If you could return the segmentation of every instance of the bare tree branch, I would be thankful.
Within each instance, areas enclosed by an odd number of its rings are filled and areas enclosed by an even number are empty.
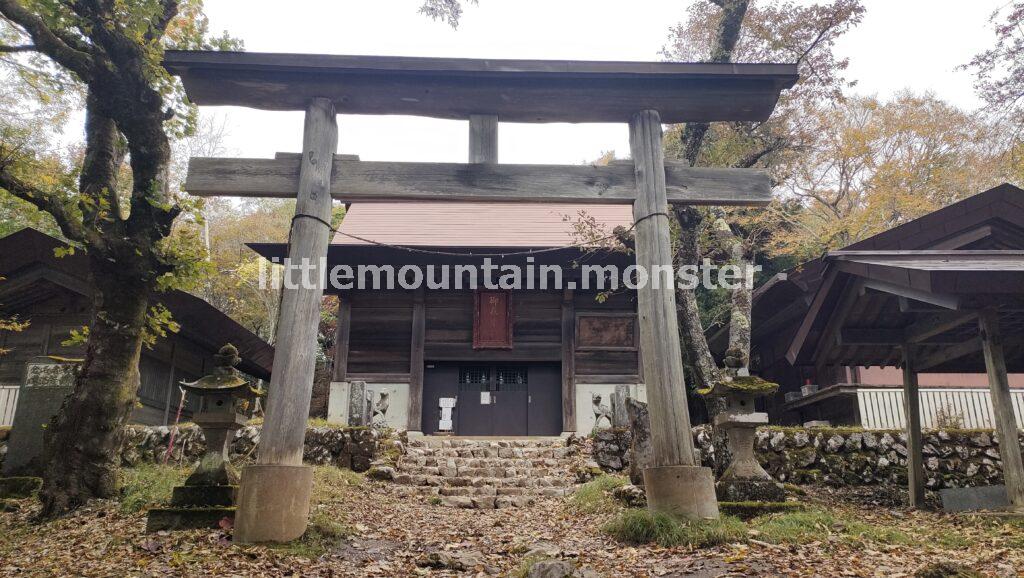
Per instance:
[[[39,50],[33,45],[13,45],[15,46],[0,45],[0,53],[10,53],[29,52]]]

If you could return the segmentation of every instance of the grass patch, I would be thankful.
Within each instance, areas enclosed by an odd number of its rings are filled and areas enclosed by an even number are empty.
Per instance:
[[[136,513],[155,506],[165,505],[170,502],[173,486],[182,485],[189,474],[191,469],[168,465],[149,464],[140,464],[134,467],[122,469],[121,477],[120,500],[120,510],[125,513]]]
[[[362,486],[365,480],[363,475],[350,470],[329,466],[317,466],[314,470],[314,479],[311,500],[313,506],[326,506],[343,503],[352,488]]]
[[[579,487],[570,497],[569,506],[574,511],[584,513],[598,513],[615,511],[619,506],[611,495],[611,491],[628,483],[626,477],[609,475],[602,475]]]
[[[312,559],[316,559],[328,552],[342,541],[354,535],[354,530],[345,523],[337,521],[333,515],[323,511],[318,511],[313,513],[306,531],[301,538],[288,543],[271,546],[276,550],[288,555]]]
[[[707,547],[746,540],[747,528],[740,520],[728,516],[715,520],[681,521],[662,513],[653,513],[647,510],[635,509],[627,509],[602,527],[602,531],[620,541],[632,544],[646,544],[653,543],[663,547],[671,547],[685,544],[697,548]]]
[[[763,540],[774,543],[791,544],[805,543],[821,539],[828,535],[837,535],[852,541],[869,541],[887,544],[907,544],[912,540],[902,531],[889,527],[871,525],[837,516],[830,512],[818,509],[810,509],[806,511],[772,514],[754,519],[751,524]]]
[[[806,508],[803,504],[796,502],[719,502],[719,509],[721,513],[739,518],[742,520],[747,520],[773,513],[801,511]]]

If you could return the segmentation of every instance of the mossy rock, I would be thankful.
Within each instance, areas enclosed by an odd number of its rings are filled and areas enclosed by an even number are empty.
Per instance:
[[[0,499],[22,499],[34,496],[39,492],[42,486],[42,479],[37,477],[22,476],[24,477],[12,477],[0,478]]]
[[[779,387],[778,383],[773,383],[756,376],[740,376],[729,379],[724,379],[715,383],[709,388],[698,390],[701,395],[705,395],[724,396],[730,393],[736,393],[757,396],[763,396],[775,393]]]
[[[805,505],[797,502],[719,502],[719,509],[722,514],[736,517],[746,521],[763,515],[782,512],[787,513],[805,510]]]

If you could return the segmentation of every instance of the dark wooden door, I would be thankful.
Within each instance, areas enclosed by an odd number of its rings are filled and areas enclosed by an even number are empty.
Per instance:
[[[439,404],[441,398],[457,398],[459,394],[459,366],[452,364],[428,363],[425,368],[422,413],[422,426],[424,434],[430,435],[437,432],[441,415]],[[458,407],[456,407],[453,417],[453,425],[457,428]]]
[[[560,435],[563,430],[562,417],[561,378],[561,369],[559,365],[530,365],[529,370],[529,376],[528,435],[541,436],[549,436]]]
[[[492,410],[494,435],[521,436],[528,435],[528,427],[529,385],[530,369],[526,366],[497,366],[494,371],[492,401]]]
[[[427,363],[424,380],[423,431],[427,434],[436,433],[440,416],[438,405],[441,397],[457,397],[454,415],[454,434],[464,436],[502,436],[557,435],[561,432],[561,374],[559,365]]]
[[[495,435],[493,415],[494,411],[492,386],[493,382],[493,368],[488,366],[460,366],[458,372],[458,396],[456,408],[457,418],[455,434],[465,436],[488,436]]]

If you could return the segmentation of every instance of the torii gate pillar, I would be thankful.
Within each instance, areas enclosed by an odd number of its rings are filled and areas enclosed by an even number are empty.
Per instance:
[[[329,99],[311,99],[305,114],[302,158],[300,166],[295,216],[315,217],[293,219],[290,232],[288,254],[293,263],[312,258],[314,267],[311,287],[300,279],[295,288],[282,290],[274,363],[257,464],[243,469],[233,540],[239,542],[287,542],[301,537],[306,530],[312,484],[313,468],[302,464],[305,434],[315,369],[315,348],[321,301],[323,294],[321,260],[328,252],[332,200],[330,184],[338,137],[335,106]]]
[[[634,206],[636,260],[639,268],[647,272],[648,282],[639,286],[637,292],[641,352],[648,397],[652,442],[655,464],[643,472],[649,509],[684,518],[717,518],[719,514],[712,471],[696,464],[686,394],[675,295],[675,276],[671,247],[660,114],[656,111],[648,110],[634,114],[630,121],[630,141],[636,176],[637,194]]]

